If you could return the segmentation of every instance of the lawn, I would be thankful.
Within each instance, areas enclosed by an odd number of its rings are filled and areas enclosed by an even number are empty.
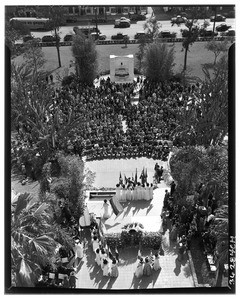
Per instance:
[[[206,64],[208,65],[213,63],[214,59],[214,54],[211,52],[205,49],[206,42],[196,42],[190,47],[190,51],[188,53],[187,64],[190,75],[196,76],[202,79],[204,78],[204,74],[202,70],[203,65]],[[71,63],[73,59],[71,48],[70,46],[64,46],[60,48],[61,61],[62,67],[58,69],[57,51],[55,47],[43,47],[42,50],[44,53],[46,61],[45,68],[47,71],[56,73],[65,74],[69,72],[74,72],[74,66],[70,67]],[[111,54],[116,55],[124,55],[131,54],[135,55],[138,51],[138,44],[129,44],[126,48],[124,44],[118,44],[116,45],[97,45],[98,59],[98,68],[99,72],[106,71],[110,69],[109,62],[109,57]],[[175,63],[174,72],[177,73],[181,71],[183,67],[184,59],[184,51],[182,51],[182,43],[174,43],[175,53]],[[22,58],[20,56],[15,59],[17,62],[21,62]],[[167,43],[168,47],[172,47],[172,43]],[[137,61],[134,57],[135,67],[137,66]]]

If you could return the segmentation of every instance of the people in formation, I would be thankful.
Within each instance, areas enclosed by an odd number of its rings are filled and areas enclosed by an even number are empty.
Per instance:
[[[136,185],[133,181],[127,185],[121,184],[120,183],[116,184],[116,197],[120,202],[133,201],[138,201],[140,200],[149,201],[153,199],[153,183],[149,184],[148,182],[144,184],[139,183],[138,181]]]

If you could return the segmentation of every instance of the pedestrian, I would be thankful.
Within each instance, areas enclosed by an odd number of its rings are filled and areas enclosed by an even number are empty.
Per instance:
[[[76,280],[77,280],[79,279],[75,276],[75,272],[73,270],[70,274],[69,279],[69,287],[72,288],[76,288]]]
[[[148,257],[145,258],[145,263],[143,269],[143,275],[150,276],[152,274],[152,270],[150,258]]]
[[[103,270],[104,260],[107,260],[108,257],[107,254],[103,248],[100,253],[101,267]]]
[[[97,248],[98,250],[99,246],[99,241],[96,234],[94,237],[93,235],[92,241],[92,245],[94,253],[95,252]]]
[[[170,195],[173,196],[174,191],[175,193],[176,185],[174,181],[171,181],[173,182],[169,185],[171,186]]]
[[[103,262],[103,269],[102,267],[103,272],[103,276],[109,276],[109,264],[107,259],[104,259]]]
[[[143,273],[143,262],[144,264],[143,259],[144,258],[140,257],[138,262],[136,270],[134,274],[137,278],[138,278],[142,277]]]
[[[98,247],[96,250],[96,256],[95,261],[99,267],[100,266],[101,266],[100,249]]]
[[[63,288],[69,288],[70,286],[69,282],[69,278],[67,274],[65,274],[63,281]]]
[[[104,207],[104,212],[103,217],[104,219],[108,219],[110,217],[110,213],[109,209],[110,205],[108,204],[106,199],[104,199],[104,203],[102,207],[103,209]]]
[[[76,240],[75,247],[74,246],[75,258],[75,267],[78,268],[82,259],[84,255],[83,247],[83,243],[78,240]]]
[[[117,263],[115,259],[113,259],[112,262],[110,276],[113,277],[118,277],[119,273],[118,266],[117,268]]]
[[[154,261],[153,265],[153,269],[156,271],[160,269],[161,269],[159,258],[159,254],[157,253],[156,252]]]

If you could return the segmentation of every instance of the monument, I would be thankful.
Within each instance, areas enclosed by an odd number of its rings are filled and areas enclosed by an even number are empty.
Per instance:
[[[133,54],[132,54],[124,56],[120,56],[110,55],[110,78],[111,82],[122,83],[132,83],[134,79],[134,58]]]

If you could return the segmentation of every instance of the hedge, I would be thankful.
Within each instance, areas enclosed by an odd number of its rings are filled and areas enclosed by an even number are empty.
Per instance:
[[[105,240],[107,244],[111,249],[120,248],[124,248],[140,246],[142,248],[147,248],[157,250],[160,248],[162,241],[162,236],[161,232],[152,232],[140,231],[133,234],[127,232],[127,231],[124,230],[120,233],[111,233],[105,234]]]

